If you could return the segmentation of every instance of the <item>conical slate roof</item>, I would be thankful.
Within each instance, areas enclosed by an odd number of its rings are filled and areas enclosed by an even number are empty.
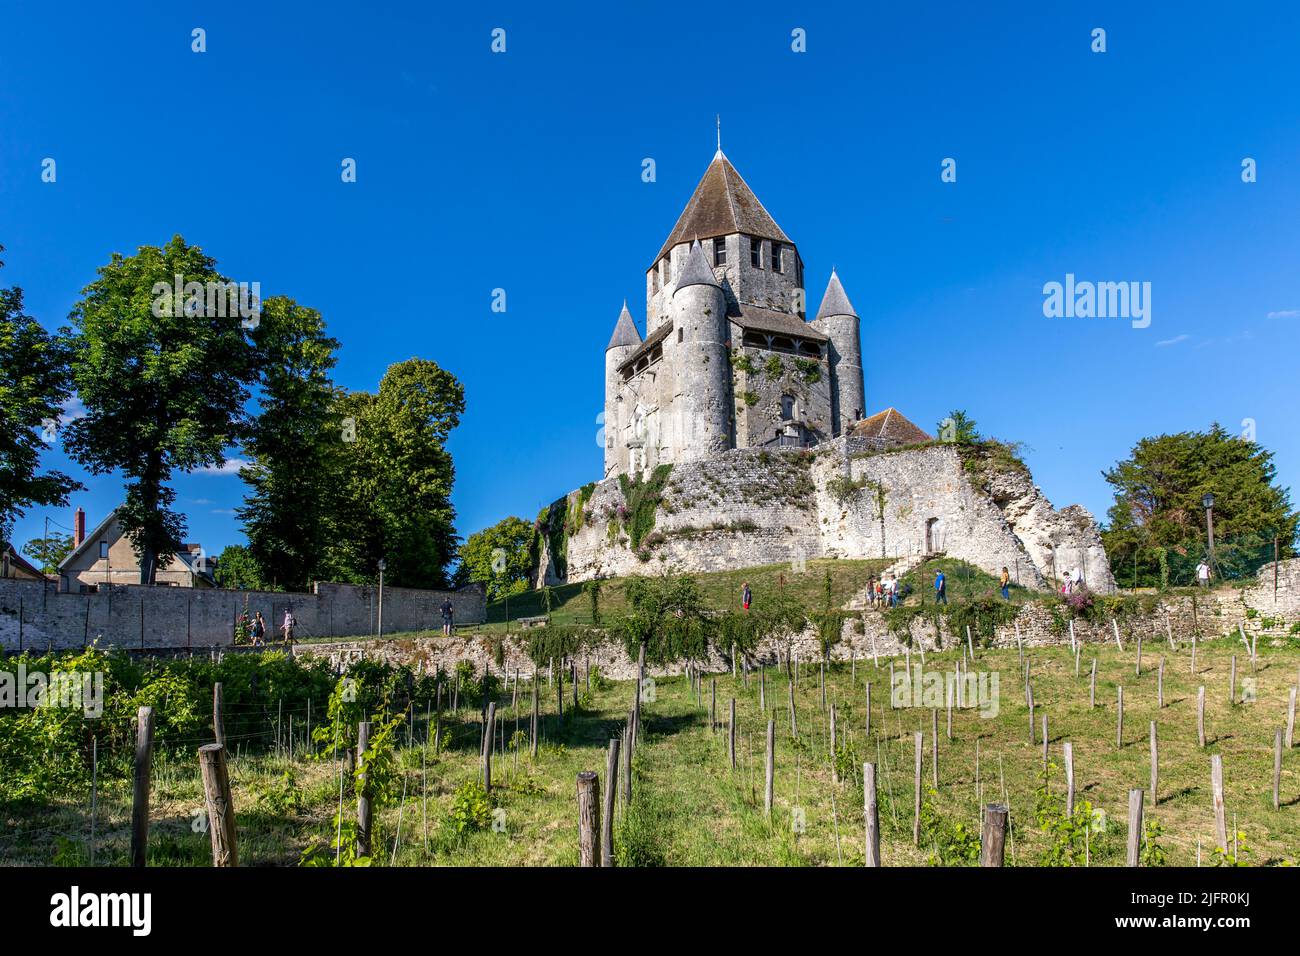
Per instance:
[[[791,241],[775,222],[731,163],[719,149],[708,167],[668,238],[655,258],[656,263],[673,247],[684,242],[739,233],[786,242]]]
[[[816,316],[816,319],[832,316],[846,316],[859,317],[849,300],[837,275],[833,269],[827,288]]]
[[[625,302],[619,316],[614,330],[606,351],[617,347],[628,346],[634,347],[641,344],[642,339]]]
[[[700,243],[697,239],[691,246],[684,266],[676,282],[676,289],[679,290],[692,285],[709,285],[717,287],[718,283],[712,269],[707,260]]]

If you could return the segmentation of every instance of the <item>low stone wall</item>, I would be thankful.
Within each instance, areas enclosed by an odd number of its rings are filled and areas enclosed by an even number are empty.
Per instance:
[[[143,649],[224,646],[232,644],[237,615],[261,611],[271,629],[277,628],[290,607],[298,624],[298,635],[339,637],[377,632],[379,610],[378,587],[318,582],[311,594],[165,587],[117,586],[92,594],[60,593],[38,582],[0,580],[0,647],[7,652],[79,648],[96,641],[101,645]],[[450,596],[458,623],[481,623],[487,618],[484,588],[477,584],[453,592],[384,587],[383,624],[385,633],[433,629],[441,626],[440,604]]]

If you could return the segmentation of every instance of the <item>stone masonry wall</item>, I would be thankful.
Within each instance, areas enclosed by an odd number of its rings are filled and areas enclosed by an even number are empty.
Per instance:
[[[38,582],[0,580],[0,647],[7,651],[79,648],[95,640],[103,647],[160,648],[223,646],[231,644],[236,617],[246,609],[250,617],[260,609],[272,630],[280,625],[286,608],[292,608],[301,636],[345,636],[375,633],[378,621],[378,587],[318,583],[313,594],[163,587],[119,586],[93,594],[58,593]],[[486,599],[482,586],[476,584],[454,592],[384,587],[383,614],[385,633],[437,628],[441,626],[440,604],[450,595],[457,623],[480,623],[486,619]]]
[[[623,520],[610,524],[626,503],[617,478],[600,482],[585,507],[582,527],[566,540],[566,575],[559,575],[549,554],[543,554],[537,578],[552,583],[635,573],[712,571],[822,557],[862,558],[919,556],[942,551],[997,576],[1005,565],[1016,583],[1042,589],[1075,563],[1082,565],[1088,586],[1104,594],[1115,588],[1092,516],[1078,505],[1057,512],[1026,476],[1008,476],[992,492],[975,487],[955,447],[940,445],[870,454],[864,441],[843,437],[815,448],[734,449],[701,461],[675,464],[648,539],[634,549]]]

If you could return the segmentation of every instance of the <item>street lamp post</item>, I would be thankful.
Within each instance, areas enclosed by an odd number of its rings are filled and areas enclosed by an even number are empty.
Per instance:
[[[1206,514],[1208,549],[1208,560],[1211,567],[1215,566],[1214,555],[1213,510],[1215,499],[1213,493],[1207,492],[1202,498],[1201,502],[1205,510]]]
[[[378,610],[378,632],[377,636],[382,636],[383,618],[383,573],[387,563],[381,558],[377,564],[379,575]]]

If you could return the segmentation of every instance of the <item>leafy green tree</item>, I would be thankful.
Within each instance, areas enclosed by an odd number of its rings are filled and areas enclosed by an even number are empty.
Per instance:
[[[214,577],[218,588],[257,590],[270,590],[263,576],[261,567],[248,547],[241,545],[227,545],[215,559]]]
[[[184,283],[227,283],[213,259],[175,235],[164,247],[142,246],[133,257],[114,253],[70,313],[78,333],[72,380],[88,414],[68,426],[65,441],[70,456],[98,475],[119,469],[127,479],[125,501],[117,514],[140,562],[141,583],[154,583],[156,572],[180,546],[185,529],[184,517],[172,509],[176,494],[167,484],[174,470],[188,471],[224,463],[225,450],[240,439],[251,356],[239,315],[217,315],[217,310],[198,306],[188,293],[175,299],[168,292],[178,275]]]
[[[285,297],[271,297],[263,303],[259,323],[250,335],[255,352],[258,414],[251,423],[243,446],[251,462],[240,474],[250,487],[244,506],[237,511],[249,541],[248,552],[262,570],[262,576],[290,590],[305,589],[321,567],[331,531],[331,512],[338,485],[334,470],[343,433],[335,404],[336,390],[329,378],[339,343],[327,335],[320,313]]]
[[[497,600],[507,595],[519,594],[528,589],[531,567],[529,553],[533,532],[532,524],[512,515],[492,526],[469,535],[459,551],[459,564],[455,577],[456,586],[462,586],[472,581],[482,582],[486,585],[488,600]]]
[[[66,328],[52,335],[25,312],[21,288],[0,289],[0,539],[7,539],[15,520],[33,505],[65,506],[69,493],[83,486],[60,471],[41,472],[39,462],[45,439],[54,437],[62,404],[70,395],[69,361],[70,345]]]
[[[1233,436],[1215,422],[1207,432],[1188,432],[1144,438],[1135,445],[1130,456],[1102,474],[1116,494],[1102,538],[1117,579],[1127,585],[1136,563],[1136,581],[1147,586],[1161,584],[1162,560],[1172,565],[1172,583],[1191,583],[1190,571],[1208,549],[1202,495],[1213,492],[1216,558],[1227,576],[1247,575],[1272,556],[1272,540],[1277,535],[1282,557],[1294,555],[1299,514],[1292,509],[1287,489],[1277,487],[1272,453],[1259,444]]]
[[[645,644],[647,662],[662,664],[688,659],[701,660],[705,658],[719,629],[694,577],[665,575],[656,577],[632,576],[626,579],[624,593],[628,608],[614,628],[622,636],[629,659],[637,659],[641,645]]]
[[[951,410],[947,418],[937,423],[937,434],[940,441],[966,445],[977,444],[981,439],[974,420],[970,418],[964,410]]]
[[[376,394],[354,393],[343,396],[335,403],[342,422],[351,421],[353,440],[341,442],[338,459],[340,498],[332,508],[330,551],[324,563],[334,577],[347,581],[370,581],[376,577],[378,560],[386,561],[385,581],[395,586],[426,588],[447,586],[449,566],[459,550],[450,498],[455,469],[445,443],[464,409],[463,387],[456,378],[431,361],[414,358],[389,367]]]
[[[73,540],[72,536],[56,532],[52,532],[46,537],[32,539],[23,546],[23,554],[34,560],[45,574],[52,575],[57,573],[58,566],[73,549]]]

